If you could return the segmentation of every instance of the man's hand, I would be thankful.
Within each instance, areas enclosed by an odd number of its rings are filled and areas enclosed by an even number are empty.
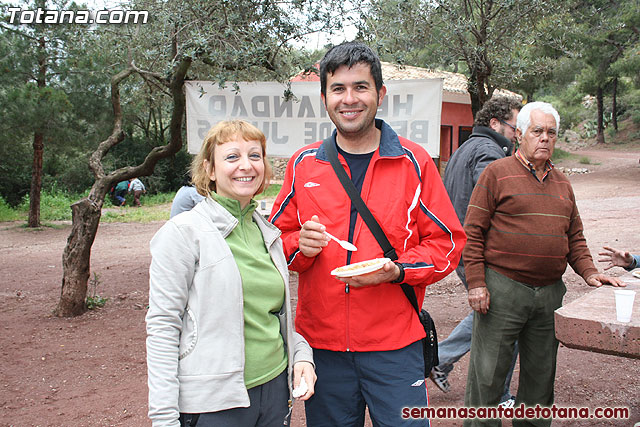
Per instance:
[[[338,278],[342,281],[355,288],[367,286],[373,286],[392,281],[398,278],[400,274],[400,268],[392,261],[385,263],[381,269],[366,274],[355,276]]]
[[[487,288],[483,286],[484,287],[473,288],[468,291],[468,298],[469,304],[473,310],[478,312],[482,314],[486,314],[488,312],[490,304],[490,294]]]
[[[601,273],[595,273],[590,276],[586,279],[586,283],[590,286],[599,287],[605,284],[608,284],[612,286],[619,287],[624,287],[627,285],[623,281],[616,277],[612,277],[605,275]]]
[[[318,215],[313,215],[310,220],[305,222],[302,227],[300,233],[298,246],[302,254],[308,257],[313,257],[317,255],[322,251],[323,247],[327,246],[329,239],[324,233],[326,227],[317,221],[319,221]]]
[[[313,365],[309,362],[305,361],[301,361],[294,364],[293,371],[293,385],[294,389],[297,388],[300,383],[302,377],[304,377],[307,388],[307,392],[297,399],[304,401],[309,399],[314,393],[314,388],[317,377]]]
[[[631,265],[633,261],[632,255],[628,252],[623,251],[609,247],[604,246],[603,249],[606,251],[598,253],[601,257],[597,261],[604,262],[609,262],[609,264],[604,267],[604,270],[607,270],[615,266],[617,266],[625,268]]]

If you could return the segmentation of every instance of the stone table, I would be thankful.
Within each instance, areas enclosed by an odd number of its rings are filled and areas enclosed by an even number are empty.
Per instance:
[[[620,278],[626,282],[626,288],[616,288],[606,285],[596,289],[555,311],[555,331],[557,339],[567,347],[620,356],[640,359],[640,280],[628,274]],[[636,295],[632,315],[631,322],[625,323],[617,321],[616,316],[614,289],[628,289],[636,291]]]

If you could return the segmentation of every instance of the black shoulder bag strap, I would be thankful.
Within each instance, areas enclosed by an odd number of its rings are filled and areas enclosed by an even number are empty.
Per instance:
[[[376,239],[383,251],[385,257],[389,258],[394,261],[398,259],[397,253],[390,243],[386,235],[373,215],[362,199],[360,195],[339,161],[336,148],[331,137],[323,140],[323,145],[327,154],[332,167],[337,176],[356,209]],[[405,283],[400,283],[401,288],[418,315],[420,317],[420,309],[415,291],[411,286]]]

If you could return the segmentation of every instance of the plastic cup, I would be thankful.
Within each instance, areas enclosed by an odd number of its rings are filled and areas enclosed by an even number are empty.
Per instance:
[[[626,323],[631,321],[632,312],[635,295],[635,291],[629,290],[614,290],[616,306],[617,321],[621,322],[625,322]]]

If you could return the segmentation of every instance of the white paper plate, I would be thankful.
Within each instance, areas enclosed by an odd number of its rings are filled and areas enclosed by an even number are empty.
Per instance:
[[[640,278],[640,270],[634,270],[632,273],[632,275],[638,278]]]
[[[383,265],[391,260],[388,258],[377,258],[379,259],[368,260],[355,263],[340,267],[335,269],[331,271],[331,274],[337,277],[350,277],[364,274],[375,271],[383,267]]]

